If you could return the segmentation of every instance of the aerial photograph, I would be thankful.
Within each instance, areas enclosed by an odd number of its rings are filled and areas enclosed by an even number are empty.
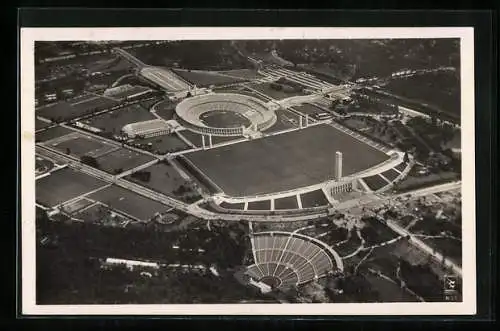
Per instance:
[[[35,119],[36,279],[36,305],[375,303],[405,302],[462,302],[462,200],[460,38],[395,39],[158,40],[35,41]]]

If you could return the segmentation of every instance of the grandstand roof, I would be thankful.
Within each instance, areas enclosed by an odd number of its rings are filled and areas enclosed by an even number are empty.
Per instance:
[[[128,135],[132,136],[137,135],[141,135],[158,132],[159,131],[169,130],[170,128],[169,124],[165,121],[161,119],[155,119],[151,120],[145,121],[140,122],[132,123],[125,125],[121,130]]]
[[[256,98],[246,95],[231,93],[216,93],[211,94],[206,94],[193,97],[184,100],[176,106],[176,114],[185,121],[193,125],[200,127],[208,127],[199,119],[203,113],[214,110],[223,110],[237,112],[244,116],[254,124],[262,123],[268,121],[275,116],[274,112],[267,107],[265,103]]]

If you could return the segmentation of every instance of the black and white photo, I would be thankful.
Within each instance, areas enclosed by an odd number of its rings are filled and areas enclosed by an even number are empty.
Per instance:
[[[40,313],[125,314],[269,314],[443,314],[474,313],[475,306],[474,125],[472,28],[395,28],[387,29],[335,28],[266,28],[102,29],[32,29],[22,30],[22,128],[23,214],[32,216],[23,218],[23,304],[27,310]]]

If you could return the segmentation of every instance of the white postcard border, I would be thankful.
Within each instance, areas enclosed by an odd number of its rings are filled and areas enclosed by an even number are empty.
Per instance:
[[[22,28],[20,36],[20,71],[21,89],[20,93],[21,129],[21,227],[22,247],[20,252],[22,257],[21,292],[22,314],[29,315],[454,315],[459,314],[467,315],[476,313],[476,283],[475,190],[474,73],[474,31],[472,27],[366,28],[231,28],[225,27],[149,28]],[[325,304],[215,304],[157,305],[37,305],[35,298],[36,289],[35,268],[36,264],[35,211],[35,178],[34,69],[34,41],[85,40],[213,40],[215,35],[218,40],[267,39],[359,39],[404,38],[461,38],[461,100],[462,114],[461,118],[462,140],[462,211],[463,301],[459,303],[453,302],[431,303],[354,303],[348,304],[335,303]]]

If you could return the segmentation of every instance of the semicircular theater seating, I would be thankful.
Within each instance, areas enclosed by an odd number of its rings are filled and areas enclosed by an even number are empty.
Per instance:
[[[326,275],[331,271],[335,269],[335,264],[326,251],[315,243],[292,235],[278,234],[274,233],[273,235],[268,234],[262,235],[255,235],[252,240],[254,256],[254,264],[248,267],[246,271],[247,275],[259,281],[264,281],[269,278],[274,279],[277,288],[285,288],[302,284]]]

